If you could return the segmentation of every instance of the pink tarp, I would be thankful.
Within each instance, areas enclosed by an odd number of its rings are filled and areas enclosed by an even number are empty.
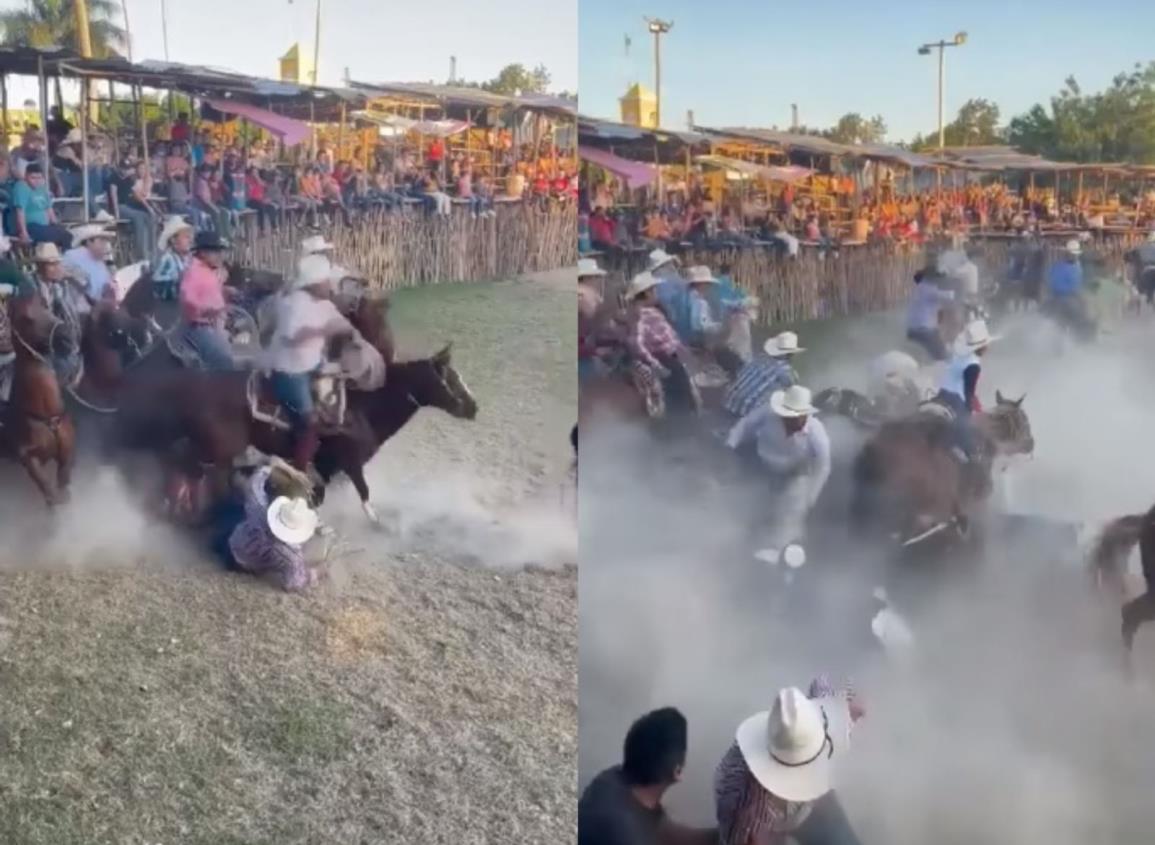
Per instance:
[[[629,189],[635,189],[649,184],[657,178],[657,170],[654,165],[625,159],[608,152],[595,148],[579,146],[579,157],[607,170],[622,178]]]
[[[267,130],[280,138],[286,146],[295,146],[310,137],[311,131],[307,124],[257,107],[228,100],[208,99],[208,104],[217,111],[243,118]]]

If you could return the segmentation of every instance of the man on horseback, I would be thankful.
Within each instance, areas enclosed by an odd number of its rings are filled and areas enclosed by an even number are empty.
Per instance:
[[[632,280],[626,294],[632,310],[631,320],[632,326],[628,343],[632,355],[635,385],[645,401],[648,414],[652,417],[662,417],[669,402],[696,411],[697,400],[689,374],[681,360],[683,348],[677,334],[658,305],[656,289],[661,282],[649,272],[641,272]]]
[[[762,354],[752,360],[742,368],[724,395],[723,406],[733,416],[740,419],[757,407],[763,405],[775,391],[783,390],[798,383],[798,376],[791,364],[792,357],[805,350],[799,344],[797,335],[792,332],[783,332],[765,342]]]
[[[1066,243],[1062,258],[1052,265],[1048,273],[1048,287],[1055,316],[1065,325],[1080,332],[1090,330],[1090,321],[1083,297],[1084,277],[1082,264],[1080,260],[1083,250],[1079,240],[1073,239]]]
[[[975,320],[968,324],[959,342],[960,349],[950,361],[943,375],[935,401],[948,408],[954,416],[954,432],[963,463],[971,463],[976,456],[976,436],[971,424],[971,414],[981,412],[982,407],[977,395],[977,387],[981,371],[982,362],[990,343],[998,339],[990,334],[986,322],[982,320]]]
[[[87,305],[86,295],[77,282],[66,277],[60,253],[55,244],[49,243],[38,244],[34,253],[35,273],[31,278],[26,277],[21,286],[20,295],[38,297],[43,305],[59,319],[71,325],[78,325],[82,308],[79,303],[83,301]]]
[[[79,281],[84,292],[84,301],[76,303],[81,313],[88,313],[91,303],[116,296],[112,272],[108,265],[113,233],[98,223],[79,227],[73,234],[73,248],[64,254],[65,274]]]
[[[775,500],[772,510],[769,551],[780,552],[789,544],[802,539],[807,515],[817,501],[831,473],[831,447],[825,427],[814,415],[818,412],[812,404],[811,391],[798,384],[775,391],[768,401],[753,409],[733,427],[727,439],[727,445],[736,451],[753,441],[757,458],[773,479]]]
[[[938,282],[942,275],[936,269],[928,267],[915,273],[914,278],[915,286],[908,301],[906,320],[907,338],[918,344],[936,361],[947,360],[948,354],[939,327],[940,308],[954,299],[954,292],[939,287]]]
[[[180,281],[192,260],[192,251],[194,227],[179,216],[172,216],[166,221],[158,242],[160,258],[152,274],[152,278],[157,298],[166,301],[176,300]]]
[[[268,351],[272,389],[292,421],[294,430],[293,466],[306,472],[320,443],[320,432],[313,399],[313,378],[324,362],[327,342],[337,338],[352,338],[356,331],[332,302],[333,268],[324,256],[314,255],[302,260],[290,291],[278,298],[274,327]]]
[[[326,240],[323,235],[316,234],[308,237],[302,241],[300,257],[302,259],[316,255],[321,255],[331,260],[333,251],[336,246]]]
[[[235,369],[231,344],[223,323],[227,307],[225,289],[224,254],[229,245],[214,232],[200,232],[196,238],[193,257],[181,280],[179,292],[184,338],[195,349],[205,369],[226,371]]]

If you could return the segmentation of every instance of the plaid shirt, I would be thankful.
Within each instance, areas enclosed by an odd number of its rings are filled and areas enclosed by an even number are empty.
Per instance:
[[[191,262],[192,258],[191,254],[182,257],[169,248],[162,255],[152,275],[154,284],[172,290],[176,290],[181,278]]]
[[[306,566],[302,547],[285,543],[274,537],[269,529],[267,519],[268,498],[265,488],[271,468],[265,467],[256,471],[251,478],[245,494],[245,519],[233,532],[229,539],[229,547],[236,562],[242,569],[257,575],[272,573],[282,588],[288,591],[299,591],[316,582],[315,573]]]
[[[758,405],[767,401],[773,391],[784,390],[798,382],[797,376],[787,360],[762,354],[756,357],[743,367],[732,384],[725,393],[723,403],[726,410],[737,417],[743,417]]]
[[[662,312],[657,307],[645,305],[639,308],[629,346],[639,362],[659,372],[665,369],[662,359],[670,359],[676,356],[681,348],[681,343],[676,333]]]
[[[767,835],[783,836],[797,829],[808,816],[813,802],[789,802],[779,798],[762,787],[747,766],[736,741],[725,754],[715,773],[714,788],[720,845],[745,845]],[[832,698],[837,694],[825,676],[820,676],[811,683],[807,696],[812,699]],[[848,684],[844,689],[848,701],[854,702],[854,691]]]

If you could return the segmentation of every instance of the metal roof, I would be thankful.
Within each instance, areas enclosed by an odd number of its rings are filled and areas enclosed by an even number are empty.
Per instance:
[[[575,116],[577,112],[575,100],[546,94],[531,93],[518,96],[499,95],[478,88],[421,83],[392,82],[372,83],[350,81],[350,87],[367,96],[398,96],[427,101],[435,104],[471,108],[513,108]]]

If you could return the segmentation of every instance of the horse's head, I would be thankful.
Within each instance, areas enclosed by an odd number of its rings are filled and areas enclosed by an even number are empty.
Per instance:
[[[146,268],[126,292],[121,300],[121,306],[132,318],[143,319],[155,316],[157,302],[151,270]]]
[[[22,297],[13,301],[9,307],[9,314],[19,353],[21,346],[37,355],[47,356],[57,354],[56,346],[65,340],[59,331],[61,324],[56,317],[41,301],[38,297]]]
[[[127,312],[123,311],[111,303],[101,302],[94,307],[89,315],[86,330],[87,338],[100,349],[121,352],[129,350],[134,319]]]
[[[996,390],[996,406],[985,415],[987,432],[1000,452],[1007,455],[1032,454],[1035,445],[1029,420],[1026,413],[1022,408],[1025,395],[1016,400],[1006,398]]]
[[[475,419],[478,412],[478,404],[459,374],[451,365],[451,343],[430,359],[410,362],[404,365],[406,372],[406,384],[411,398],[418,406],[438,408],[457,418],[469,420]]]

